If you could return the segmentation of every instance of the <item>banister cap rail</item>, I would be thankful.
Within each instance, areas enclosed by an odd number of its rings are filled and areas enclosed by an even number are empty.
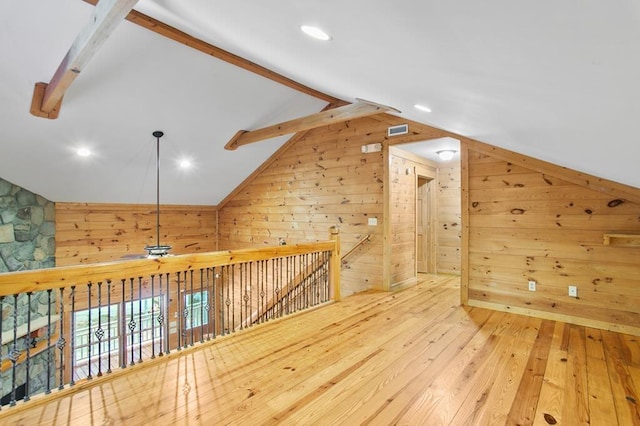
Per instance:
[[[56,289],[89,282],[100,282],[113,281],[128,277],[146,276],[207,268],[295,255],[323,251],[336,251],[336,241],[331,241],[318,242],[279,246],[273,246],[257,249],[245,249],[170,256],[148,259],[127,260],[99,263],[6,273],[0,273],[0,296],[5,296],[28,292],[45,291],[49,289]]]

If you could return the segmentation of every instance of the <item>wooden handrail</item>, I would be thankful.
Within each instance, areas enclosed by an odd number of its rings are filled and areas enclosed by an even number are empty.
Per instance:
[[[335,253],[337,249],[335,241],[320,242],[270,247],[259,249],[246,249],[195,254],[169,256],[152,259],[140,259],[51,268],[29,271],[24,271],[0,274],[0,296],[7,296],[16,294],[62,288],[77,284],[83,284],[89,282],[105,282],[111,280],[115,281],[124,276],[131,277],[146,276],[170,273],[177,271],[188,271],[261,260],[277,257],[309,253],[317,251],[331,251]]]
[[[370,242],[371,238],[371,234],[368,234],[361,239],[348,251],[341,257],[341,261],[343,264],[347,262],[346,261],[345,259],[349,257],[352,254],[362,245],[366,242]]]

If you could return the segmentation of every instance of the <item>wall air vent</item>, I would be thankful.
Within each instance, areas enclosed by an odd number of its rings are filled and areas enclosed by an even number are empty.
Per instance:
[[[408,124],[401,124],[403,125],[399,125],[388,127],[388,136],[394,136],[406,134],[408,133]]]

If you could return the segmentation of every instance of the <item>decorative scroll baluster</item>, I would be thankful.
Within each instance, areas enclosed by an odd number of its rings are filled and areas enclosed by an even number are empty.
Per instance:
[[[159,276],[159,290],[160,296],[159,310],[157,318],[157,321],[159,325],[159,356],[163,356],[164,354],[163,350],[164,346],[163,338],[165,307],[165,298],[163,293],[162,284],[162,273]],[[167,283],[169,282],[167,277]],[[168,284],[167,284],[167,288],[168,288]]]
[[[60,312],[59,337],[56,345],[60,352],[59,357],[59,382],[58,389],[61,390],[64,388],[64,370],[65,364],[64,349],[66,342],[64,336],[65,327],[64,326],[65,321],[64,320],[65,316],[64,309],[64,288],[60,288],[59,298],[60,302]]]
[[[91,359],[92,351],[92,335],[91,331],[92,321],[92,313],[91,294],[92,284],[90,281],[87,285],[87,294],[88,300],[87,304],[88,308],[88,326],[87,330],[88,344],[88,374],[87,379],[90,380],[92,379],[92,363]],[[75,310],[73,310],[74,314],[75,316]]]
[[[75,335],[76,331],[75,326],[75,286],[71,286],[71,291],[70,295],[71,301],[71,311],[70,316],[71,320],[70,337],[71,341],[70,354],[70,373],[71,379],[70,384],[71,386],[75,385]]]
[[[152,352],[151,359],[155,359],[155,348],[156,344],[155,337],[155,316],[156,312],[155,293],[155,275],[151,275],[151,299],[152,303],[151,316],[151,339],[152,345],[151,343]]]
[[[135,349],[134,344],[135,346],[134,337],[134,331],[136,327],[136,323],[134,319],[134,308],[133,310],[134,302],[134,278],[130,278],[130,319],[128,323],[128,326],[130,338],[130,366],[135,365],[134,357]]]
[[[182,313],[183,317],[183,326],[182,330],[183,344],[183,348],[188,348],[187,337],[188,332],[187,327],[187,321],[189,317],[189,308],[192,308],[193,303],[193,299],[191,297],[189,307],[187,307],[186,300],[182,294],[180,297],[184,302],[184,308]],[[185,270],[184,275],[184,292],[186,295],[187,287],[187,273]]]
[[[111,342],[112,338],[111,334],[112,328],[111,323],[112,325],[111,310],[111,296],[112,284],[111,280],[107,280],[107,341],[107,374],[112,373],[111,366]]]
[[[45,394],[50,394],[51,392],[52,361],[52,348],[51,339],[52,335],[51,333],[52,329],[51,325],[52,307],[52,289],[48,289],[47,292],[47,373],[45,390]],[[1,320],[0,321],[0,334],[2,329]],[[2,298],[0,298],[0,307],[2,304]],[[1,382],[0,387],[1,389]]]
[[[144,333],[143,326],[142,317],[143,313],[142,304],[142,282],[143,278],[139,276],[138,281],[138,306],[139,310],[138,315],[138,325],[139,323],[138,332],[138,354],[139,352],[138,361],[139,363],[143,362],[142,345],[143,347],[143,331]]]
[[[10,406],[15,406],[16,402],[16,365],[19,355],[17,348],[17,343],[18,301],[18,294],[14,294],[13,317],[13,336],[12,347],[8,355],[9,360],[12,362],[12,380],[11,393]]]
[[[30,350],[32,347],[34,340],[31,335],[31,304],[32,292],[27,292],[27,333],[24,341],[26,352],[26,363],[25,365],[26,369],[25,390],[24,401],[28,401],[30,398],[30,365],[31,357]]]

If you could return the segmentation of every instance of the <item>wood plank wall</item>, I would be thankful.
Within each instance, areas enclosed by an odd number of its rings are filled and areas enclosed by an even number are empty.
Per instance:
[[[460,164],[458,160],[444,163],[438,163],[437,174],[437,225],[436,230],[437,252],[437,273],[460,274],[461,262],[461,237],[462,229],[461,206],[461,193]]]
[[[468,156],[469,243],[468,264],[469,305],[488,307],[636,334],[640,333],[640,247],[622,247],[603,244],[603,234],[610,232],[640,234],[640,204],[616,196],[611,192],[598,191],[557,177],[562,175],[573,176],[558,165],[556,172],[542,173],[526,166],[536,161],[523,156],[510,161],[487,150],[474,150],[472,143]],[[568,285],[578,286],[578,298],[568,296]],[[535,280],[537,289],[533,292],[528,290],[528,280]],[[585,183],[598,182],[597,178],[587,178]],[[626,192],[633,194],[635,189],[627,187]]]
[[[384,276],[383,235],[385,207],[385,171],[384,152],[391,143],[387,135],[388,126],[409,123],[409,134],[393,137],[393,144],[415,142],[444,136],[443,131],[387,114],[382,114],[312,130],[296,138],[294,143],[279,152],[219,206],[219,249],[231,249],[278,244],[282,238],[287,244],[327,239],[329,226],[338,225],[341,231],[341,252],[349,251],[364,235],[371,234],[371,241],[358,248],[343,267],[341,277],[343,295],[370,289],[382,289]],[[382,143],[382,152],[361,153],[362,145]],[[407,246],[399,255],[415,259],[415,242],[412,247]],[[398,271],[397,280],[403,280],[407,277],[405,272]],[[377,218],[377,226],[368,225],[368,218]]]
[[[436,214],[434,222],[435,230],[434,243],[430,250],[435,251],[435,268],[438,273],[446,273],[459,274],[461,262],[461,218],[460,167],[459,162],[435,163],[401,149],[402,145],[390,147],[389,161],[390,165],[389,175],[390,195],[389,209],[390,215],[390,237],[391,247],[390,258],[391,288],[414,280],[416,276],[416,198],[417,174],[434,179],[437,190],[433,208]]]
[[[62,266],[119,260],[124,256],[143,254],[145,245],[156,245],[156,205],[64,203],[57,202],[55,206],[56,210],[56,266]],[[217,230],[216,223],[216,207],[206,206],[189,206],[161,205],[160,221],[161,225],[161,244],[171,245],[173,254],[215,251]]]
[[[310,131],[278,156],[245,186],[222,205],[219,211],[219,241],[221,249],[230,249],[276,245],[282,240],[288,244],[329,239],[329,226],[337,225],[341,232],[341,252],[346,252],[367,234],[371,234],[371,241],[355,251],[341,271],[342,295],[381,287],[382,267],[383,165],[383,152],[361,153],[361,145],[383,142],[388,125],[372,119],[366,118]],[[378,226],[368,226],[368,218],[378,218]]]
[[[429,176],[435,178],[436,174],[435,166],[412,154],[395,147],[389,147],[389,194],[390,260],[390,286],[394,287],[415,282],[417,278],[416,269],[416,235],[417,231],[416,190],[416,168],[425,168]]]

